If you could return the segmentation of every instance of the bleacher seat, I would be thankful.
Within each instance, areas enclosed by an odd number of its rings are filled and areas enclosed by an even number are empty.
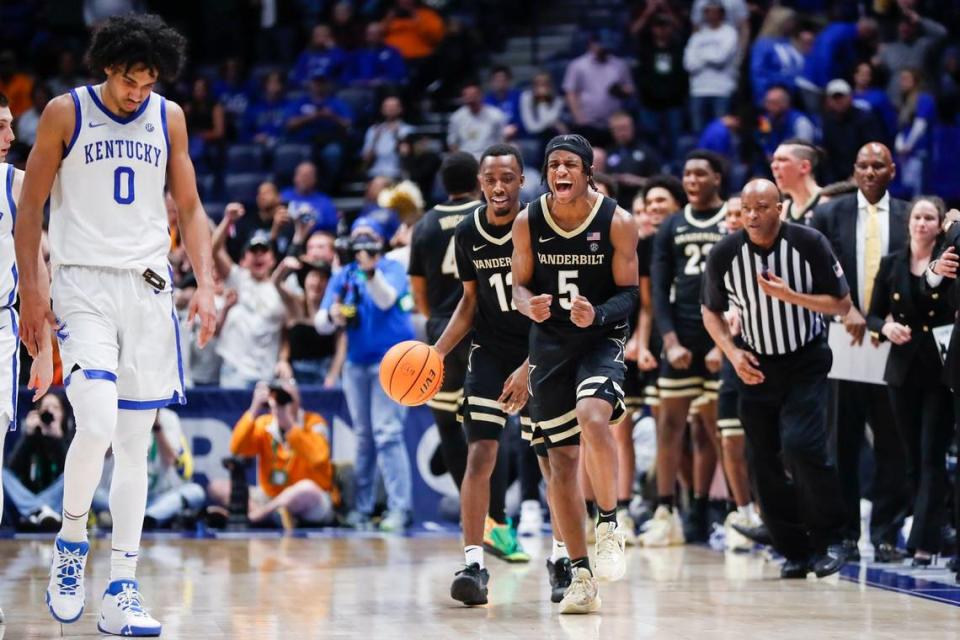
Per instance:
[[[288,184],[298,164],[311,159],[311,146],[304,144],[285,143],[287,144],[280,144],[274,149],[272,163],[272,171],[282,185]]]
[[[226,171],[229,173],[241,173],[262,172],[265,166],[265,161],[263,147],[255,144],[235,144],[228,147],[226,155]]]
[[[379,105],[375,103],[375,95],[373,91],[367,88],[361,87],[348,87],[337,92],[337,97],[345,103],[353,113],[354,117],[354,126],[369,124],[379,111]]]
[[[198,193],[202,201],[217,197],[216,180],[217,176],[210,174],[200,174],[196,176]]]
[[[261,183],[271,179],[271,175],[264,173],[241,173],[237,174],[229,174],[225,176],[224,185],[224,195],[228,201],[237,201],[247,204],[255,203],[258,188]]]

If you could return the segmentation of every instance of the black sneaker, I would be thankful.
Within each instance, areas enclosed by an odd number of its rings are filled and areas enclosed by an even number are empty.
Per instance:
[[[887,543],[882,543],[875,548],[875,562],[880,563],[901,563],[906,557],[906,553],[892,545]]]
[[[688,544],[695,543],[706,543],[709,539],[708,516],[706,501],[700,504],[692,502],[690,508],[685,515],[683,522],[683,528],[685,540]]]
[[[818,578],[823,578],[838,572],[849,559],[849,555],[844,545],[831,545],[824,554],[821,555],[815,560],[813,568]]]
[[[771,547],[773,543],[772,538],[767,527],[763,524],[753,527],[746,527],[739,524],[733,523],[732,528],[739,533],[758,544]]]
[[[561,603],[565,592],[572,582],[572,568],[570,558],[561,558],[555,564],[548,558],[546,562],[551,589],[551,601],[554,603]]]
[[[469,606],[487,604],[487,585],[489,578],[489,574],[486,569],[480,569],[479,564],[473,563],[455,574],[455,578],[451,586],[451,597]]]
[[[781,567],[780,575],[781,579],[805,579],[808,573],[812,570],[809,559],[797,560],[793,560],[787,559]]]

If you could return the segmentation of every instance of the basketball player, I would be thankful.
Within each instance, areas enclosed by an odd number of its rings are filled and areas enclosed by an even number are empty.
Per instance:
[[[580,433],[584,436],[586,465],[596,496],[599,513],[596,535],[596,577],[617,580],[625,575],[624,537],[617,529],[617,452],[609,426],[620,421],[625,412],[622,386],[625,374],[624,351],[629,317],[635,313],[638,297],[636,252],[637,234],[634,219],[611,199],[601,196],[592,181],[593,149],[581,135],[564,135],[553,138],[546,147],[543,174],[549,190],[517,217],[513,227],[514,250],[512,260],[513,298],[518,310],[534,321],[529,337],[530,407],[535,439],[542,437],[549,454],[551,504],[572,561],[573,579],[560,604],[560,613],[587,613],[600,609],[599,586],[589,564],[583,526],[585,512],[582,492],[577,479]]]
[[[180,232],[198,282],[189,309],[189,320],[199,317],[202,325],[198,341],[202,347],[214,333],[215,320],[209,224],[197,194],[183,110],[152,90],[158,80],[172,81],[182,67],[186,40],[154,15],[131,15],[107,19],[94,34],[86,57],[90,70],[107,76],[102,84],[78,88],[52,100],[44,110],[27,167],[16,230],[16,251],[21,263],[21,338],[30,350],[37,350],[46,318],[56,322],[68,396],[76,416],[76,433],[67,455],[64,474],[63,525],[55,543],[47,600],[52,616],[63,623],[77,621],[84,610],[84,568],[89,550],[86,531],[87,516],[108,446],[112,446],[115,463],[110,499],[113,527],[110,580],[102,599],[98,629],[111,635],[158,636],[162,625],[145,611],[135,574],[147,492],[147,455],[157,408],[184,401],[182,362],[167,254],[170,244],[163,188],[167,183],[178,207]],[[44,201],[51,196],[50,241],[54,317],[33,259],[39,248]]]
[[[445,357],[472,331],[462,410],[463,423],[468,443],[467,467],[461,490],[461,518],[463,525],[465,549],[465,568],[457,573],[451,588],[451,597],[468,605],[486,604],[489,574],[485,568],[483,546],[484,520],[490,506],[491,477],[497,462],[499,443],[509,414],[521,411],[522,436],[529,441],[532,437],[532,428],[525,409],[527,397],[527,354],[530,320],[517,312],[512,303],[510,266],[513,247],[510,228],[521,208],[520,191],[523,184],[522,161],[518,151],[510,145],[496,144],[486,149],[481,156],[479,179],[486,203],[476,207],[455,229],[455,250],[463,294],[447,326],[434,347]],[[564,558],[550,574],[551,582],[557,582],[551,597],[558,603],[570,581],[569,558]],[[537,442],[536,447],[545,477],[549,477],[543,444]]]
[[[815,208],[820,203],[821,189],[817,183],[814,175],[819,159],[819,153],[816,147],[801,139],[790,139],[780,144],[775,150],[770,167],[777,186],[784,193],[783,214],[785,220],[809,226]]]
[[[724,237],[726,206],[720,195],[723,173],[723,160],[714,152],[694,149],[686,158],[682,180],[683,187],[689,202],[682,211],[666,220],[655,235],[651,273],[653,302],[657,325],[662,335],[664,357],[662,361],[659,381],[660,411],[657,433],[657,508],[648,528],[641,540],[644,545],[659,546],[689,542],[707,542],[707,492],[713,475],[704,473],[705,465],[699,464],[698,455],[709,453],[705,448],[694,448],[694,493],[686,526],[681,531],[674,493],[677,474],[681,462],[688,415],[692,401],[704,394],[709,401],[699,407],[699,415],[709,433],[716,430],[715,402],[722,356],[703,326],[699,300],[702,275],[707,255],[715,243]]]
[[[13,120],[8,98],[0,92],[0,275],[0,298],[5,306],[0,315],[0,362],[4,363],[0,377],[0,467],[3,459],[4,442],[7,431],[16,429],[17,385],[19,370],[18,315],[13,305],[17,294],[17,272],[13,242],[14,221],[17,211],[16,203],[20,195],[24,173],[5,162],[10,147],[15,138],[12,124]],[[31,354],[34,358],[30,376],[31,385],[35,390],[34,401],[38,400],[48,390],[53,374],[51,336],[50,327],[47,323],[40,337],[40,350]],[[44,287],[48,291],[48,277],[43,257],[40,252],[37,268]],[[3,491],[0,485],[0,519],[3,513]],[[0,623],[4,622],[3,612],[0,608]]]

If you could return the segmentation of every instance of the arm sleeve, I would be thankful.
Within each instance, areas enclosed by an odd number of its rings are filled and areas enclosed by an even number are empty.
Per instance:
[[[255,418],[248,410],[241,417],[235,425],[231,436],[230,449],[232,454],[243,456],[256,456],[259,451],[259,441]]]
[[[881,332],[889,312],[889,273],[891,269],[891,262],[886,256],[881,262],[876,274],[868,314],[866,320],[868,328],[871,332],[875,333],[880,340],[886,339]]]
[[[463,234],[458,231],[455,234],[455,255],[459,279],[462,281],[477,281],[477,275],[474,266],[467,253],[466,246],[467,240]]]
[[[594,325],[601,326],[613,324],[634,316],[636,312],[639,299],[639,287],[635,285],[617,287],[618,291],[605,302],[595,307]]]
[[[653,302],[653,306],[658,328],[663,336],[675,330],[670,302],[670,293],[674,276],[673,269],[671,239],[672,226],[668,220],[661,225],[654,238],[653,255],[651,266],[651,283]]]
[[[701,286],[701,303],[709,310],[721,313],[725,312],[729,307],[729,301],[727,292],[723,282],[723,274],[725,270],[725,260],[721,252],[712,251],[708,254]]]
[[[816,239],[810,245],[809,255],[807,259],[810,266],[813,278],[813,293],[820,294],[826,294],[838,298],[846,296],[850,291],[842,268],[838,260],[834,255],[827,239],[818,233]]]

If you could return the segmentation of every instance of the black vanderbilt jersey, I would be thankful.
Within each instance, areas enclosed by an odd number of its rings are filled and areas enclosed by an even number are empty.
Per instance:
[[[458,275],[454,244],[454,231],[461,220],[481,203],[477,200],[459,200],[436,206],[425,214],[421,220],[415,224],[412,235],[408,274],[426,278],[427,288],[427,297],[431,318],[449,318],[453,313],[462,295],[462,288]]]
[[[496,226],[488,224],[485,214],[486,205],[480,205],[457,226],[455,234],[456,257],[460,279],[464,281],[476,281],[477,293],[477,309],[474,324],[474,343],[511,354],[526,353],[529,338],[530,320],[517,311],[512,299],[512,282],[511,263],[513,247],[511,225]]]
[[[610,327],[579,328],[571,322],[569,314],[573,299],[577,294],[582,295],[596,306],[605,302],[619,290],[614,280],[612,261],[614,250],[611,238],[611,227],[617,207],[616,201],[606,197],[599,197],[589,215],[577,229],[564,231],[550,215],[546,193],[528,206],[528,219],[534,263],[534,270],[531,288],[534,294],[552,294],[551,317],[539,326],[552,332],[583,336],[585,331],[608,332]]]

